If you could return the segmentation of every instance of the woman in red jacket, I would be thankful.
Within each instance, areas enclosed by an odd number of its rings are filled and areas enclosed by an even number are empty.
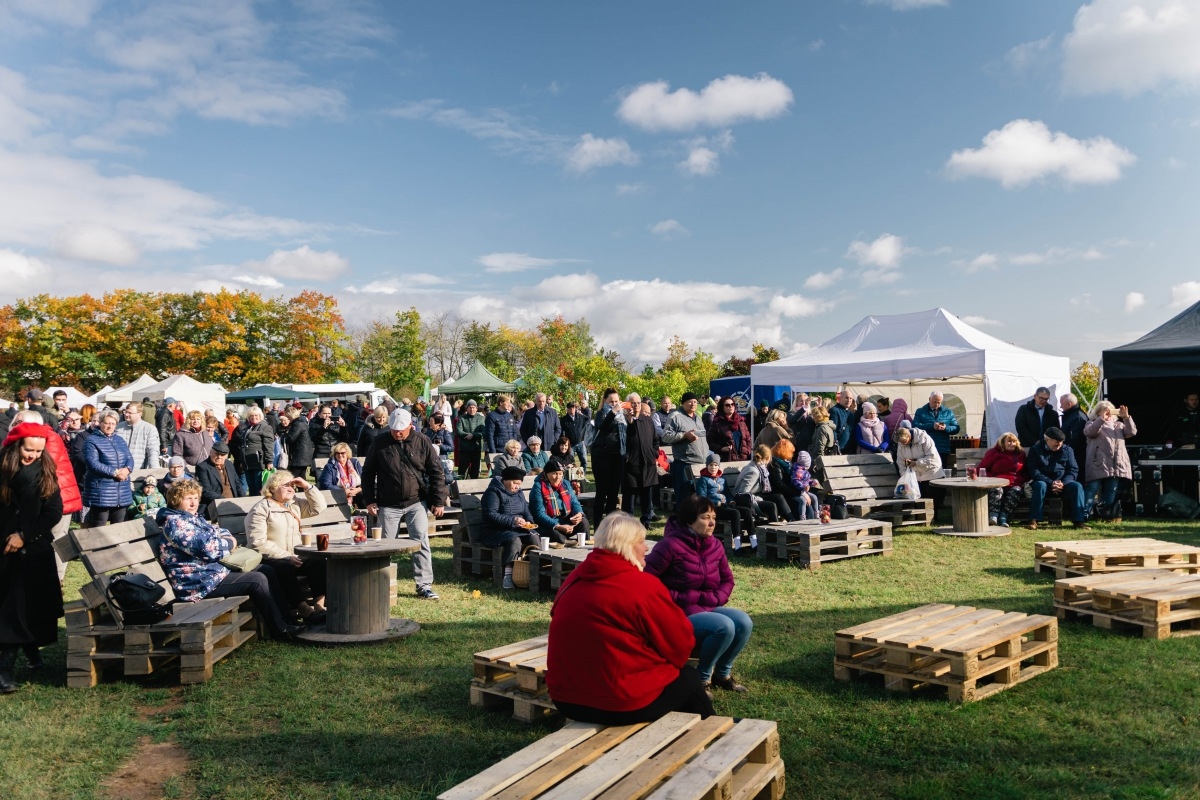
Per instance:
[[[559,711],[570,719],[609,725],[620,725],[653,721],[674,710],[709,717],[714,708],[697,671],[685,665],[695,643],[691,624],[658,579],[643,572],[647,550],[644,527],[631,515],[615,511],[604,518],[595,533],[595,549],[568,577],[560,589],[551,612],[546,680],[548,690]]]
[[[986,452],[978,467],[987,471],[988,478],[1000,478],[1008,480],[1009,486],[990,490],[989,495],[989,524],[1009,527],[1008,518],[1012,513],[1021,497],[1023,484],[1028,480],[1024,474],[1026,458],[1016,434],[1009,432],[1001,435],[996,444]]]

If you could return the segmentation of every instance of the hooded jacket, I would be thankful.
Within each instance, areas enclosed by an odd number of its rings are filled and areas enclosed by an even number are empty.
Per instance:
[[[547,688],[552,700],[613,711],[630,711],[643,708],[656,700],[666,686],[677,679],[696,642],[692,626],[659,579],[640,570],[619,554],[596,548],[564,581],[551,612],[546,678]]]
[[[688,615],[709,611],[726,604],[734,588],[734,579],[721,541],[713,536],[700,536],[673,517],[667,520],[664,538],[648,553],[645,571],[660,578],[676,604]]]

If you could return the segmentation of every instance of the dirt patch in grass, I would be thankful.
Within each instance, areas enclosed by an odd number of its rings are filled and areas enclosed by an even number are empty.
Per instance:
[[[101,797],[107,800],[159,800],[163,798],[176,798],[186,800],[195,796],[189,775],[193,765],[185,750],[171,736],[161,742],[155,742],[148,736],[142,736],[138,740],[134,753],[118,770],[101,783]],[[170,718],[182,705],[182,698],[176,691],[160,706],[138,706],[138,713],[143,719],[170,722]]]

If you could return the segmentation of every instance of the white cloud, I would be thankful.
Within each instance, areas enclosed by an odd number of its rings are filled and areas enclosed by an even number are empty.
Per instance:
[[[949,0],[867,0],[868,5],[886,5],[894,10],[901,11],[912,10],[929,7],[949,5]]]
[[[1171,300],[1168,307],[1174,310],[1188,307],[1200,301],[1200,281],[1188,281],[1171,287]]]
[[[1048,36],[1041,39],[1020,44],[1011,48],[1005,55],[1005,61],[1013,71],[1019,73],[1024,72],[1045,59],[1050,53],[1054,40],[1054,36]]]
[[[0,248],[0,282],[7,292],[11,292],[18,295],[22,293],[22,284],[51,274],[49,268],[40,260],[9,249]]]
[[[826,312],[834,307],[834,302],[795,295],[773,295],[768,304],[768,311],[773,315],[789,318],[807,317]]]
[[[885,233],[870,243],[859,240],[852,242],[844,256],[857,261],[860,265],[879,267],[886,271],[898,267],[906,251],[901,237]]]
[[[816,39],[808,43],[807,48],[808,51],[813,53],[820,52],[824,48],[826,43],[823,39]]]
[[[700,93],[684,88],[671,92],[666,80],[640,84],[623,98],[617,113],[621,120],[648,131],[684,131],[702,127],[722,127],[744,121],[772,119],[785,113],[794,101],[793,93],[785,83],[764,73],[760,73],[752,78],[738,75],[730,75],[711,81]]]
[[[123,266],[133,265],[141,257],[141,247],[134,237],[125,232],[107,226],[90,223],[69,223],[62,226],[51,239],[50,248],[54,254],[64,258]]]
[[[990,326],[1003,327],[1004,323],[997,320],[990,319],[982,316],[971,315],[961,317],[961,320],[972,326]]]
[[[1006,188],[1017,188],[1052,177],[1058,177],[1068,185],[1109,183],[1120,178],[1122,169],[1136,162],[1136,156],[1105,137],[1080,140],[1061,132],[1051,132],[1044,122],[1019,119],[1008,123],[1002,129],[989,132],[984,138],[982,148],[961,150],[953,153],[945,166],[954,178],[979,177],[997,180]]]
[[[422,291],[434,286],[444,285],[450,282],[446,279],[430,273],[414,273],[404,275],[375,280],[361,286],[349,285],[345,287],[345,291],[354,294],[381,295],[394,295],[404,292]]]
[[[1008,257],[1009,263],[1018,266],[1027,266],[1062,263],[1070,261],[1095,261],[1105,259],[1109,257],[1104,251],[1095,246],[1083,248],[1060,246],[1051,246],[1040,252],[1030,252],[1015,254]],[[1130,243],[1123,241],[1111,241],[1104,244],[1115,246],[1123,246]]]
[[[616,188],[616,195],[621,196],[639,194],[645,190],[645,184],[638,182],[640,183],[624,184],[618,184]]]
[[[596,137],[589,133],[584,133],[578,143],[571,149],[566,158],[566,167],[570,172],[585,173],[595,168],[620,164],[628,166],[638,164],[639,158],[626,140],[617,138],[608,139]]]
[[[234,275],[230,280],[253,287],[272,289],[282,288],[283,284],[277,279],[268,275],[254,274]]]
[[[349,268],[349,260],[333,251],[316,251],[305,245],[293,250],[276,250],[263,261],[246,261],[242,267],[255,271],[294,280],[328,280],[341,274]]]
[[[487,272],[498,273],[512,273],[553,266],[565,263],[583,263],[582,259],[566,258],[541,258],[532,256],[528,253],[498,252],[484,255],[477,259],[477,263],[483,266]]]
[[[959,261],[954,263],[964,266],[969,273],[974,273],[984,269],[994,268],[999,263],[999,259],[994,253],[983,253],[968,262]]]
[[[670,239],[682,236],[688,236],[691,232],[675,219],[666,219],[658,222],[648,227],[651,233],[664,239]]]
[[[45,32],[38,23],[60,24],[75,28],[83,27],[89,23],[99,4],[99,0],[6,0],[0,7],[0,29],[12,34],[36,34]]]
[[[717,152],[707,147],[700,146],[691,149],[686,159],[677,165],[685,173],[698,176],[708,176],[716,173],[719,165],[719,156]]]
[[[1177,85],[1192,89],[1200,87],[1200,9],[1194,0],[1095,0],[1080,7],[1075,16],[1073,29],[1064,40],[1063,84],[1068,91],[1084,95],[1115,92],[1128,96],[1144,91]]]
[[[890,268],[880,268],[863,271],[862,276],[865,281],[869,283],[890,284],[897,282],[903,278],[902,273]]]
[[[1125,298],[1124,305],[1125,313],[1132,313],[1142,308],[1145,304],[1146,299],[1144,294],[1139,292],[1128,292]]]
[[[842,279],[844,271],[841,267],[828,272],[817,272],[807,278],[804,284],[805,289],[818,290],[822,290],[830,287]]]

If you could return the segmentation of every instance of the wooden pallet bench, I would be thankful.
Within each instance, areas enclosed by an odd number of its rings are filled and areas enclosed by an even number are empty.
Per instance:
[[[584,561],[593,549],[593,545],[590,539],[587,546],[581,548],[572,544],[563,546],[551,545],[551,549],[545,553],[535,549],[527,551],[526,556],[530,563],[530,574],[529,591],[534,594],[556,594],[566,577],[580,564]],[[655,545],[654,541],[646,540],[647,552],[651,551]]]
[[[796,560],[802,567],[817,571],[822,563],[863,556],[877,555],[892,556],[892,525],[888,522],[874,519],[850,518],[845,520],[833,520],[824,524],[815,520],[785,523],[781,522],[758,526],[758,557],[764,559]]]
[[[1057,621],[1054,617],[940,604],[930,604],[836,632],[835,637],[834,675],[837,680],[848,680],[860,673],[882,674],[887,690],[907,692],[929,685],[946,686],[951,702],[977,701],[1057,667]]]
[[[459,497],[461,504],[461,524],[452,531],[452,563],[455,576],[491,579],[496,586],[501,586],[503,579],[503,554],[501,549],[488,547],[479,543],[481,534],[482,514],[480,495],[464,494]]]
[[[548,634],[474,654],[473,677],[470,688],[471,706],[486,707],[511,704],[514,719],[528,724],[557,714],[547,692],[545,678],[548,644]]]
[[[846,498],[848,512],[851,516],[887,521],[894,527],[915,525],[932,526],[934,522],[933,499],[906,500],[894,498],[894,491],[899,476],[891,456],[887,454],[861,454],[855,455],[822,457],[826,476],[821,489],[826,494],[836,494]]]
[[[1090,615],[1094,626],[1101,628],[1128,627],[1139,629],[1145,638],[1161,639],[1200,635],[1200,575],[1176,572],[1165,569],[1146,569],[1064,578],[1056,581],[1054,605],[1057,616],[1063,620]]]
[[[714,716],[703,720],[697,715],[673,712],[652,723],[610,727],[589,723],[572,722],[439,796],[439,800],[469,800],[477,798],[519,797],[543,800],[575,800],[593,797],[666,800],[718,800],[780,800],[785,792],[785,768],[779,754],[779,738],[776,722]]]
[[[1057,578],[1155,568],[1196,574],[1200,572],[1200,547],[1172,543],[1154,539],[1137,537],[1133,538],[1038,542],[1034,544],[1035,572],[1054,571]]]
[[[195,603],[177,602],[157,558],[159,530],[155,521],[145,518],[103,527],[73,530],[56,542],[56,549],[63,558],[79,557],[92,579],[80,588],[81,599],[66,605],[68,686],[73,688],[92,687],[105,677],[153,674],[177,663],[182,683],[201,683],[212,677],[214,665],[241,645],[256,638],[258,630],[248,597],[216,598]],[[150,626],[125,625],[121,611],[107,602],[106,590],[112,573],[126,571],[143,573],[166,589],[161,604],[174,603],[172,617]]]

